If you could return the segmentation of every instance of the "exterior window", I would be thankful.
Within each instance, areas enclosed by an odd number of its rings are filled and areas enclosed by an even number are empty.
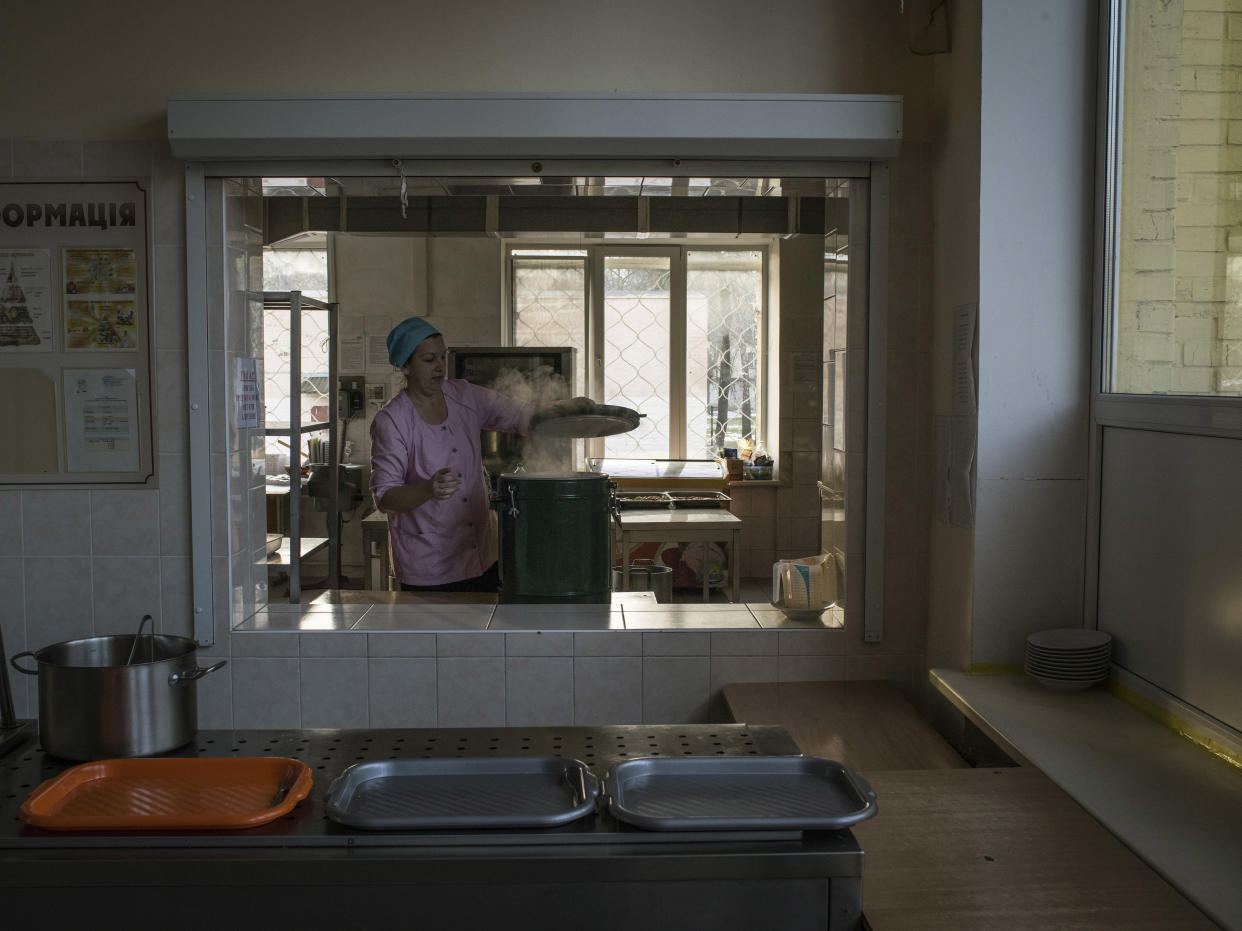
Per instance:
[[[509,249],[511,332],[514,345],[574,345],[583,363],[575,374],[575,390],[603,402],[633,408],[645,415],[638,429],[602,440],[592,454],[634,458],[715,458],[723,448],[762,442],[761,340],[766,289],[767,249],[675,246],[604,247],[581,250]]]
[[[1118,121],[1114,116],[1115,155],[1110,187],[1115,207],[1111,215],[1115,268],[1110,351],[1106,355],[1104,390],[1126,394],[1222,396],[1242,396],[1242,234],[1242,177],[1238,143],[1242,107],[1237,64],[1242,54],[1242,31],[1223,5],[1191,11],[1191,5],[1157,0],[1126,0],[1119,33],[1125,54],[1115,53]]]

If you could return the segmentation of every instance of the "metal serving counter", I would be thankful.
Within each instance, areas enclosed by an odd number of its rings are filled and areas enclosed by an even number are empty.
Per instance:
[[[379,832],[350,829],[328,819],[324,806],[330,781],[352,763],[405,758],[563,756],[583,761],[601,778],[615,762],[642,757],[797,754],[797,746],[782,728],[730,724],[383,730],[205,731],[174,756],[284,756],[304,761],[315,774],[311,796],[283,819],[249,830],[188,833],[58,833],[31,827],[18,820],[18,808],[32,790],[70,765],[44,753],[33,740],[0,761],[0,901],[29,895],[42,919],[81,921],[117,910],[133,928],[190,915],[196,924],[254,926],[301,921],[311,927],[372,925],[388,920],[428,927],[531,927],[581,920],[594,928],[755,927],[855,929],[861,922],[862,853],[851,831],[645,831],[616,822],[606,811],[557,828]]]

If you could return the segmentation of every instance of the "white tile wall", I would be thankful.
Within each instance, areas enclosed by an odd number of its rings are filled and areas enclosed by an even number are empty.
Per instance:
[[[645,656],[642,666],[642,723],[690,722],[707,720],[710,695],[710,658],[705,655],[692,656]]]
[[[505,667],[506,687],[506,724],[511,725],[567,725],[574,724],[574,659],[567,656],[508,656]]]
[[[234,727],[244,729],[298,728],[302,726],[301,701],[301,663],[297,657],[235,657],[230,660]]]
[[[357,726],[357,722],[368,720],[369,685],[367,659],[357,657],[304,657],[300,664],[301,726],[308,728],[341,728]]]
[[[372,655],[368,664],[369,714],[367,725],[373,727],[434,727],[438,725],[437,696],[437,661],[431,656],[376,656]]]
[[[574,658],[574,725],[630,724],[643,722],[642,701],[643,660],[638,656],[582,656]]]
[[[440,657],[437,662],[437,720],[440,727],[484,727],[505,725],[506,705],[505,658],[501,655],[490,656]]]

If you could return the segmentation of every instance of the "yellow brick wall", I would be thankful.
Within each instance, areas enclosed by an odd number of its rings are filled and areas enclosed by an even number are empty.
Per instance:
[[[1120,392],[1213,395],[1242,395],[1242,0],[1129,0],[1126,27],[1117,305],[1114,388]]]

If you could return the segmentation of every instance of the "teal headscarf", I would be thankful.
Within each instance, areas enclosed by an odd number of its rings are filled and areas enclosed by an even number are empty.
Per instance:
[[[424,318],[412,317],[406,319],[391,330],[387,337],[386,343],[390,362],[395,368],[402,368],[419,345],[430,336],[440,335],[438,329]]]

